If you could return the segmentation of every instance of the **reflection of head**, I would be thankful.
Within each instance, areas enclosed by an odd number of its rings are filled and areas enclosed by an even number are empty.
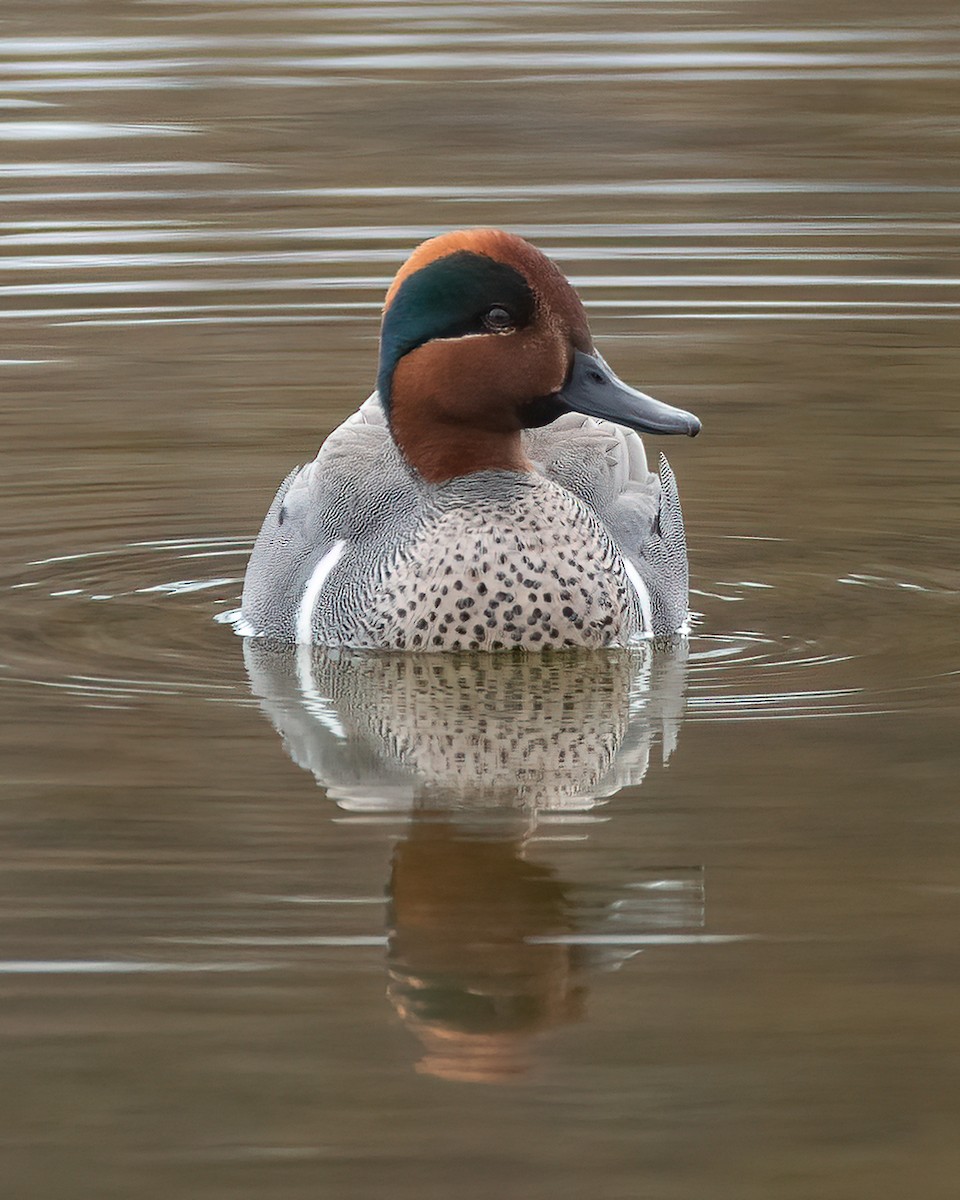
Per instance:
[[[415,1067],[418,1073],[452,1081],[467,1083],[506,1083],[517,1079],[530,1071],[532,1063],[526,1038],[520,1035],[455,1033],[436,1026],[416,1025],[405,1018],[422,1043],[425,1053]]]
[[[419,1037],[427,1052],[418,1069],[434,1075],[465,1080],[503,1080],[527,1070],[529,1063],[528,1043],[533,1035],[576,1019],[582,1008],[582,991],[569,946],[537,943],[534,939],[569,932],[569,917],[563,888],[550,869],[523,860],[517,841],[468,839],[444,820],[426,817],[414,822],[409,837],[397,845],[390,882],[389,998],[408,1027]]]

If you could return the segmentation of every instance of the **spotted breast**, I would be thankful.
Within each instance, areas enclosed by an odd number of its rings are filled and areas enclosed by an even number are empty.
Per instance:
[[[601,523],[582,501],[542,476],[487,472],[458,479],[436,489],[422,507],[417,521],[399,541],[377,548],[365,573],[356,578],[352,564],[345,564],[342,589],[334,566],[311,610],[311,639],[320,643],[406,650],[482,650],[628,646],[642,636],[649,603],[642,580],[631,581],[629,569]]]

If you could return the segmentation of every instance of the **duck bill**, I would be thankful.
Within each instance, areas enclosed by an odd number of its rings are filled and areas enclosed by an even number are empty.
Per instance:
[[[572,368],[566,383],[559,393],[561,400],[573,411],[619,424],[644,433],[697,435],[702,427],[699,419],[689,412],[660,402],[634,389],[618,378],[600,356],[574,351]]]

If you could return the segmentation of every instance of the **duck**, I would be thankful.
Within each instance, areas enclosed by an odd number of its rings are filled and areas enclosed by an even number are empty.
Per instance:
[[[526,239],[498,229],[481,228],[444,233],[418,245],[391,282],[383,306],[375,392],[324,441],[315,459],[285,477],[264,519],[246,569],[238,628],[244,635],[352,650],[432,652],[626,648],[656,639],[682,637],[688,630],[688,566],[684,524],[675,477],[663,455],[656,473],[650,470],[640,433],[697,436],[699,418],[636,390],[616,376],[594,345],[583,303],[559,267]]]

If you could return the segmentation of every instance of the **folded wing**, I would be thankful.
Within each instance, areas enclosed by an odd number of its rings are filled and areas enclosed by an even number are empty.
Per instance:
[[[528,452],[542,473],[579,497],[598,514],[626,559],[635,566],[650,593],[654,632],[663,637],[677,632],[685,624],[688,613],[688,567],[684,524],[675,478],[666,458],[660,455],[658,475],[649,470],[643,444],[637,433],[612,423],[571,413],[543,428],[525,433]]]
[[[416,502],[418,486],[392,441],[375,394],[327,438],[313,461],[291,472],[281,485],[264,520],[248,565],[242,600],[242,613],[251,630],[286,639],[295,637],[299,604],[315,568],[338,542],[353,543],[373,537],[380,525],[397,520],[398,514],[410,511]]]

